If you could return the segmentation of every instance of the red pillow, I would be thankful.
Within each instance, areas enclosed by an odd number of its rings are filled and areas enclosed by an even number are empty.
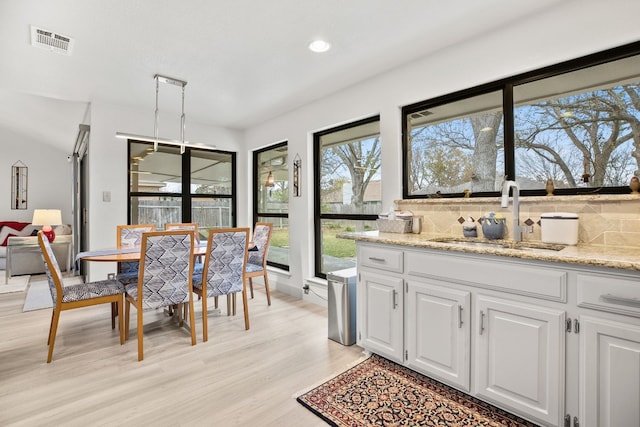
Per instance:
[[[7,236],[2,243],[1,246],[7,246],[9,236],[10,237],[16,237],[16,235],[12,234],[8,234]]]

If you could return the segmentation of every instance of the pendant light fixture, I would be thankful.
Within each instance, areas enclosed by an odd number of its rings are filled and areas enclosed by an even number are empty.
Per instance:
[[[275,183],[275,180],[272,171],[271,172],[270,170],[265,183],[265,187],[274,187]]]
[[[154,123],[154,137],[119,132],[115,133],[117,138],[126,139],[132,139],[154,143],[154,151],[157,151],[159,142],[160,143],[172,145],[177,145],[181,147],[181,153],[184,153],[186,146],[195,146],[199,148],[205,148],[199,145],[190,144],[185,141],[185,122],[184,101],[186,81],[181,80],[157,74],[154,77],[156,84],[155,112]],[[180,141],[159,137],[159,130],[158,126],[159,116],[159,109],[158,104],[160,83],[169,84],[181,87],[182,93],[181,118]]]

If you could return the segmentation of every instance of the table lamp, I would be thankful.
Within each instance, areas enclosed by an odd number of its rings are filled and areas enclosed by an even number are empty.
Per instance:
[[[55,233],[51,225],[58,225],[62,224],[61,214],[61,210],[53,209],[35,209],[33,214],[32,225],[37,226],[42,226],[42,230],[46,237],[48,238],[49,242],[53,242],[55,238]]]

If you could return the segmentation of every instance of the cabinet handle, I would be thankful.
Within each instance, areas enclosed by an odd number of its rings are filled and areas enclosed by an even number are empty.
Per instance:
[[[618,296],[611,294],[605,294],[600,296],[600,299],[605,302],[609,303],[629,306],[633,307],[640,308],[640,299],[636,298],[630,298]]]
[[[462,305],[458,305],[458,327],[461,328],[462,328],[463,324],[463,320],[462,315],[463,309]]]
[[[384,258],[374,257],[368,257],[369,260],[377,262],[385,262],[385,259]]]
[[[484,321],[485,313],[482,311],[480,311],[480,329],[479,333],[481,336],[485,328],[484,327]]]
[[[393,290],[393,307],[394,309],[397,308],[397,291],[395,290]]]
[[[579,423],[577,416],[574,416],[573,421],[573,426],[575,427],[579,427],[580,424]]]

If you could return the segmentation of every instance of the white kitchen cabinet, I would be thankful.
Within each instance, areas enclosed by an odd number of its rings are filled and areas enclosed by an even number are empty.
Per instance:
[[[431,280],[422,279],[419,281],[407,280],[407,292],[405,301],[406,335],[405,339],[406,355],[406,366],[465,391],[469,391],[470,379],[470,318],[471,292],[452,289]]]
[[[404,310],[403,293],[403,278],[364,271],[360,271],[358,275],[357,294],[357,312],[358,344],[367,349],[402,364],[404,335],[403,330],[403,314]]]
[[[498,298],[478,295],[475,301],[474,313],[477,320],[474,328],[475,344],[473,360],[474,382],[474,395],[508,408],[549,425],[559,425],[564,414],[564,383],[565,345],[564,327],[565,311]]]
[[[580,370],[579,374],[580,388],[580,427],[601,427],[640,426],[640,327],[632,324],[589,316],[580,316]]]

